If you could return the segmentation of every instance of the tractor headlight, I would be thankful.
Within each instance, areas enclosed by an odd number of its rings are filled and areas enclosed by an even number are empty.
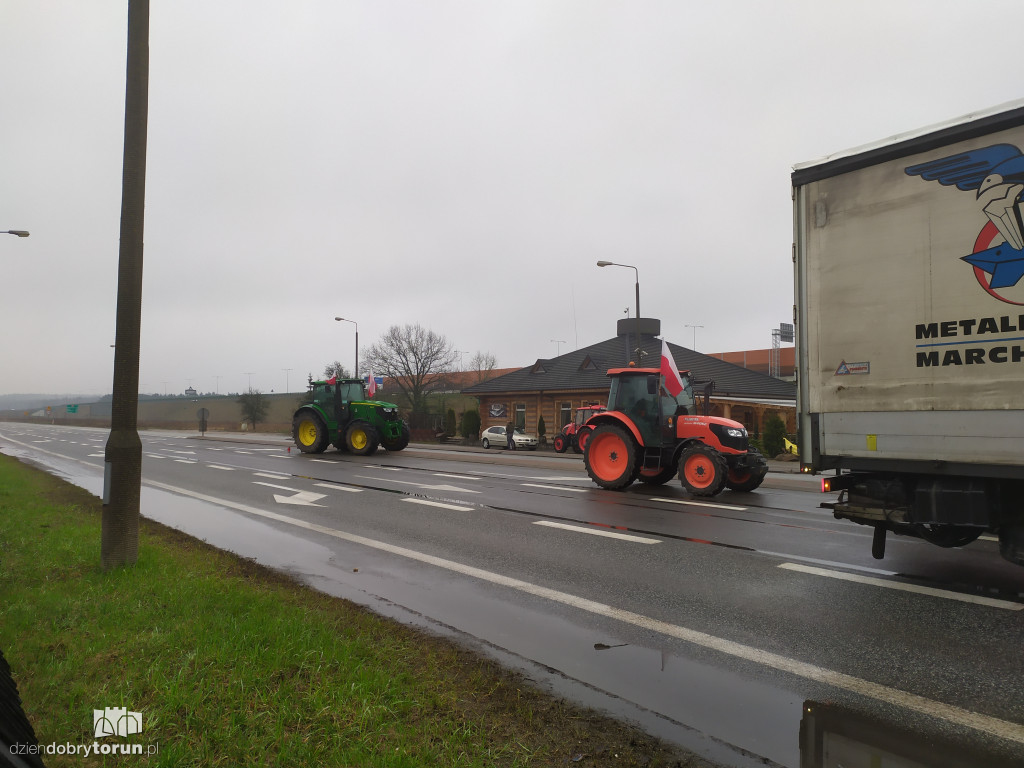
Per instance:
[[[747,431],[743,428],[728,428],[724,431],[731,437],[739,438],[743,437],[747,437]]]

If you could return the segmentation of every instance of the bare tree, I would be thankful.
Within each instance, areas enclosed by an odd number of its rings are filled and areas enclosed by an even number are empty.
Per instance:
[[[416,324],[407,326],[392,326],[377,343],[371,346],[365,359],[367,367],[375,375],[391,378],[409,401],[412,413],[426,413],[426,396],[443,384],[444,375],[455,367],[459,354],[447,338]]]
[[[477,351],[471,358],[470,363],[471,368],[476,372],[476,383],[480,383],[491,378],[489,374],[496,368],[496,358],[493,353]]]
[[[324,373],[324,377],[327,379],[336,376],[341,379],[352,378],[350,372],[344,367],[340,361],[335,361],[325,366]]]
[[[251,422],[254,432],[259,422],[264,422],[270,407],[269,399],[258,389],[254,389],[250,387],[247,393],[242,393],[236,401],[241,406],[241,410],[243,421]]]

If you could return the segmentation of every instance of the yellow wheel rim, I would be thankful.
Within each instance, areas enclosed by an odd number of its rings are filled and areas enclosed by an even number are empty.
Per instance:
[[[361,429],[357,429],[352,432],[351,439],[352,447],[357,450],[361,450],[366,447],[368,441],[366,432]]]
[[[300,443],[304,446],[312,446],[316,441],[318,436],[318,432],[316,424],[313,420],[305,420],[299,425],[298,436]]]

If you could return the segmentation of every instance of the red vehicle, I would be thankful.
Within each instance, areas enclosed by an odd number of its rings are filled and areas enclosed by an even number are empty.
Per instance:
[[[573,421],[565,425],[562,429],[553,439],[553,446],[556,452],[563,453],[570,448],[576,453],[582,453],[593,427],[585,426],[587,421],[593,416],[606,410],[605,405],[590,405],[582,406],[576,410]]]
[[[681,483],[690,493],[700,496],[715,496],[725,487],[739,491],[751,491],[762,483],[769,467],[760,452],[749,446],[747,431],[740,423],[727,418],[697,415],[690,372],[679,371],[683,389],[675,398],[668,391],[659,368],[630,368],[608,370],[611,381],[607,410],[590,418],[586,426],[593,430],[583,448],[584,462],[591,479],[601,487],[616,490],[624,489],[636,480],[651,485],[663,484],[678,473]]]

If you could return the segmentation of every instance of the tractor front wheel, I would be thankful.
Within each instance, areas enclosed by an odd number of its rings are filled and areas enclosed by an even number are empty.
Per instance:
[[[392,441],[382,440],[381,445],[388,451],[400,451],[406,448],[410,441],[410,429],[403,421],[400,431],[400,435]]]
[[[326,448],[329,442],[326,426],[320,416],[312,410],[302,410],[293,417],[293,440],[302,453],[322,453]]]
[[[355,421],[346,429],[345,440],[346,448],[352,453],[358,455],[370,455],[377,449],[379,442],[377,431],[372,425],[362,421]]]
[[[553,448],[558,453],[564,453],[567,448],[566,438],[564,434],[560,433],[553,438]]]
[[[684,450],[680,457],[679,468],[679,476],[684,487],[692,494],[698,496],[716,496],[722,489],[727,479],[727,465],[722,456],[714,449],[703,444],[696,444]]]
[[[606,424],[596,428],[586,441],[583,455],[585,466],[590,477],[598,485],[606,489],[619,490],[631,484],[636,477],[638,449],[633,439],[620,425]]]

